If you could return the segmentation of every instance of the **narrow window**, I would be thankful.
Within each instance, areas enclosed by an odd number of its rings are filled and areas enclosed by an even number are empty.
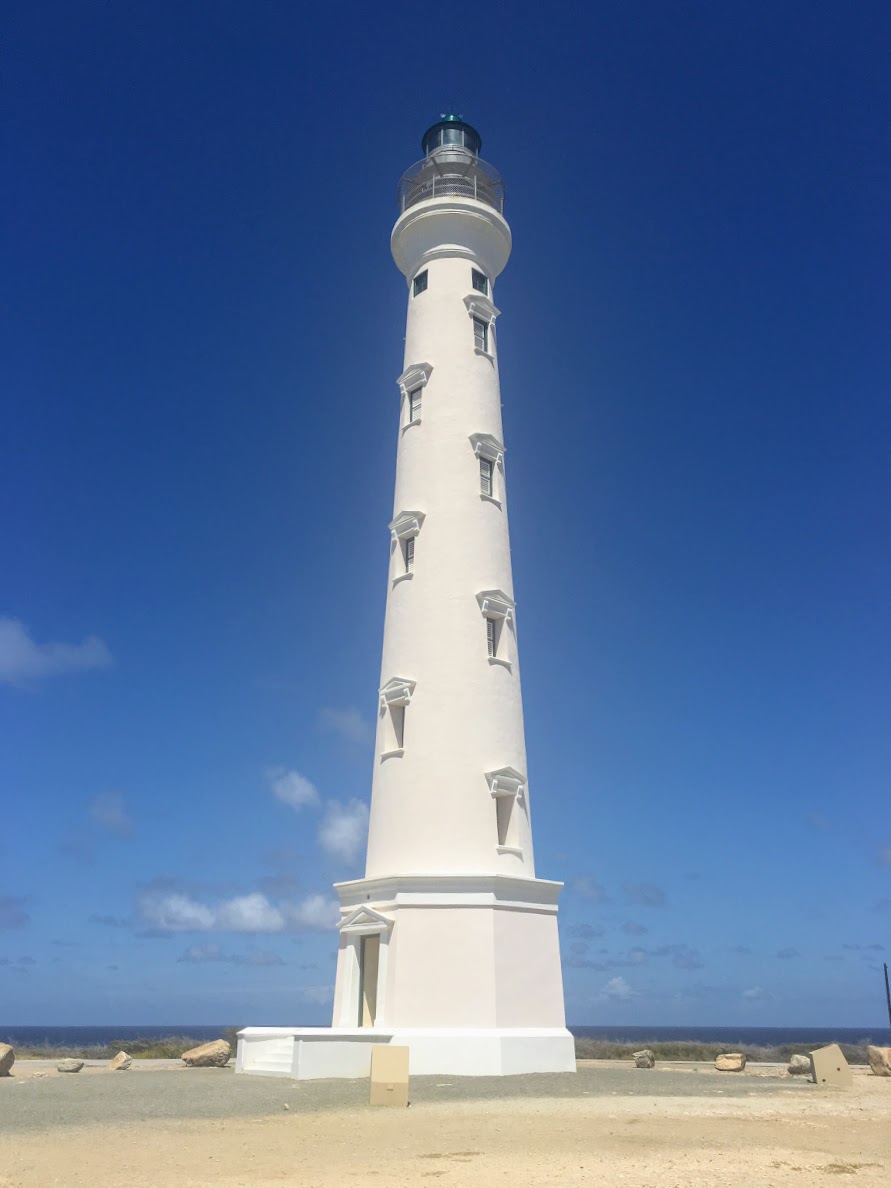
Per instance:
[[[404,545],[405,573],[412,573],[414,568],[415,538],[410,537],[405,540]]]
[[[409,423],[419,422],[421,411],[422,389],[420,387],[409,393]]]
[[[482,494],[491,497],[493,494],[493,463],[490,459],[484,458],[480,458],[480,489]]]
[[[488,296],[488,279],[484,274],[474,268],[472,271],[472,284],[474,289]]]
[[[426,290],[428,286],[428,273],[426,269],[415,277],[413,283],[413,296],[416,297]]]
[[[498,796],[495,798],[496,804],[496,817],[498,840],[498,846],[508,846],[514,843],[512,826],[513,822],[514,796]]]
[[[473,322],[475,345],[477,349],[488,352],[488,332],[489,328],[487,323],[481,319],[474,317]]]
[[[495,620],[491,618],[486,618],[486,625],[487,637],[488,657],[496,657],[496,625]]]

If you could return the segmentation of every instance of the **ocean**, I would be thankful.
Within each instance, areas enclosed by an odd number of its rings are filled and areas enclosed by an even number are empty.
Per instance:
[[[841,1028],[823,1027],[752,1027],[731,1025],[706,1027],[684,1026],[573,1026],[569,1028],[575,1036],[624,1043],[650,1043],[686,1040],[708,1043],[725,1043],[729,1046],[744,1045],[773,1046],[783,1044],[798,1044],[805,1048],[835,1042],[854,1045],[868,1043],[891,1047],[891,1029],[878,1027]],[[140,1038],[162,1038],[178,1034],[203,1041],[219,1038],[230,1025],[169,1024],[161,1026],[140,1025],[100,1026],[0,1026],[0,1041],[16,1046],[47,1045],[66,1047],[103,1045]]]

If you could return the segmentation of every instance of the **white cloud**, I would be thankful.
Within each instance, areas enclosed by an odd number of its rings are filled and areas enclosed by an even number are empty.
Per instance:
[[[291,918],[298,924],[308,929],[324,930],[332,928],[337,922],[340,916],[338,902],[322,894],[313,894],[308,896],[301,902],[293,907],[290,912]]]
[[[637,996],[638,992],[634,990],[622,976],[616,976],[609,980],[600,991],[599,997],[608,1000],[628,1001]]]
[[[99,637],[89,636],[79,644],[52,643],[38,644],[33,640],[24,624],[20,620],[0,616],[0,683],[21,685],[64,672],[109,667],[114,661],[107,646]]]
[[[768,997],[767,992],[759,985],[758,985],[742,990],[742,997],[745,999],[755,1001]]]
[[[373,739],[374,730],[371,723],[355,708],[338,709],[334,708],[323,708],[319,714],[319,724],[324,729],[329,729],[341,735],[345,740],[358,745],[369,744]]]
[[[245,932],[279,932],[285,927],[284,916],[262,893],[256,892],[221,902],[216,909],[215,927],[222,931]]]
[[[93,822],[102,828],[120,837],[128,836],[132,829],[132,823],[125,809],[122,796],[115,792],[108,792],[97,795],[89,806],[89,812]]]
[[[162,888],[146,891],[138,901],[143,924],[160,932],[200,932],[269,933],[331,929],[340,917],[337,903],[319,894],[311,894],[299,901],[272,902],[263,894],[256,892],[204,904],[187,893]]]
[[[317,805],[319,801],[318,791],[311,781],[297,771],[286,769],[282,767],[274,767],[267,770],[266,775],[274,795],[281,801],[296,810],[308,805]]]
[[[325,815],[318,832],[318,841],[323,850],[331,856],[350,862],[355,860],[361,851],[367,834],[368,818],[368,807],[364,802],[354,799],[345,805],[333,800],[327,803]]]

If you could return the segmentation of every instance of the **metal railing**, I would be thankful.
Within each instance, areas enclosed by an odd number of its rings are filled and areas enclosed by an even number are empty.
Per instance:
[[[418,162],[405,172],[399,182],[398,197],[401,212],[418,203],[435,198],[452,197],[470,198],[485,203],[503,214],[504,202],[504,183],[499,173],[488,163],[463,150],[453,149],[436,153]]]

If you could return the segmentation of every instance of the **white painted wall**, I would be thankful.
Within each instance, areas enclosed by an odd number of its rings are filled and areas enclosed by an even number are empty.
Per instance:
[[[478,354],[465,298],[482,296],[471,285],[474,266],[489,276],[491,300],[495,273],[506,263],[510,240],[506,222],[493,210],[473,201],[437,200],[410,209],[393,230],[393,252],[409,280],[404,365],[432,365],[423,393],[420,424],[406,426],[407,409],[400,407],[396,437],[397,453],[394,516],[409,509],[425,513],[416,541],[412,579],[390,582],[385,623],[380,685],[397,676],[417,682],[405,715],[403,755],[380,759],[390,748],[387,712],[380,713],[366,871],[367,877],[416,872],[505,872],[535,876],[527,793],[515,807],[518,854],[498,851],[495,804],[484,773],[508,765],[526,774],[520,671],[514,624],[508,625],[510,668],[488,662],[485,621],[477,601],[479,591],[498,589],[513,598],[505,470],[496,468],[496,492],[500,505],[480,497],[479,462],[469,438],[481,432],[503,443],[496,329],[489,336],[494,359]],[[413,297],[411,281],[426,267],[428,289]]]

